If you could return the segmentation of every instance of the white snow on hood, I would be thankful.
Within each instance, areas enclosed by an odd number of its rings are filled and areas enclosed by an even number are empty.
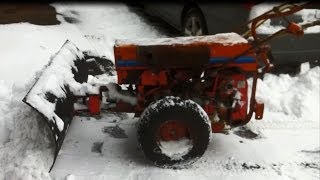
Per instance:
[[[177,37],[169,38],[156,38],[158,39],[152,38],[154,39],[147,38],[135,39],[121,40],[117,40],[116,42],[116,46],[119,45],[138,45],[142,46],[153,45],[186,45],[194,43],[216,43],[225,45],[229,45],[243,43],[247,43],[247,40],[238,34],[236,33],[230,32],[232,33],[223,33],[214,35],[202,36]]]

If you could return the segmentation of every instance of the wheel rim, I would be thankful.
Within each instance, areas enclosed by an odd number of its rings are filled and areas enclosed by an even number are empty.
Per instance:
[[[187,126],[186,124],[176,120],[171,120],[167,121],[160,126],[159,132],[159,136],[160,140],[165,141],[175,141],[179,140],[183,138],[187,138],[190,139],[189,131]]]
[[[192,16],[186,20],[186,22],[184,30],[185,35],[192,36],[196,36],[203,35],[203,28],[201,24],[201,21],[199,17]]]

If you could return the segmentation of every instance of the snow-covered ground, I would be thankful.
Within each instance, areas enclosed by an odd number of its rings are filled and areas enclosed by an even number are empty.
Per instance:
[[[0,25],[0,38],[4,43],[0,44],[1,57],[0,68],[0,179],[197,179],[320,179],[320,133],[319,129],[320,79],[320,67],[315,67],[311,69],[304,63],[302,72],[294,77],[284,74],[278,76],[269,74],[259,81],[257,94],[258,98],[265,102],[265,115],[262,121],[251,121],[246,128],[235,129],[228,135],[214,133],[205,156],[189,168],[180,170],[163,169],[152,166],[144,157],[136,141],[136,119],[129,114],[120,114],[106,113],[99,119],[80,117],[75,118],[61,150],[55,166],[50,175],[48,171],[53,157],[53,145],[49,138],[49,134],[44,122],[39,115],[21,101],[34,82],[37,75],[53,54],[57,52],[67,38],[77,45],[82,51],[88,49],[113,60],[113,46],[115,39],[167,37],[166,35],[150,25],[122,4],[54,4],[58,12],[77,23],[67,23],[62,16],[57,15],[62,24],[51,26],[38,26],[27,23]],[[247,128],[255,132],[249,134]]]

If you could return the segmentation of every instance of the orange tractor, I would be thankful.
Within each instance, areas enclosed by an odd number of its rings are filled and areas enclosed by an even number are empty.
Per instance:
[[[259,39],[254,30],[267,19],[289,15],[303,9],[305,5],[299,5],[283,4],[250,21],[252,29],[242,36],[235,33],[226,33],[209,36],[130,40],[117,40],[114,46],[115,65],[110,61],[79,50],[68,40],[61,49],[51,60],[23,101],[35,109],[44,116],[54,136],[56,145],[55,160],[57,156],[72,120],[75,115],[85,115],[94,116],[105,110],[109,111],[135,113],[135,117],[140,117],[138,128],[138,141],[146,157],[159,167],[178,167],[191,164],[204,154],[210,140],[211,132],[218,133],[223,132],[233,127],[246,125],[255,113],[255,119],[262,119],[263,115],[264,104],[255,100],[255,96],[258,77],[268,71],[272,66],[268,59],[270,49],[265,43],[281,34],[303,35],[303,29],[296,24],[289,22],[288,27],[265,39]],[[88,81],[88,76],[106,75],[114,75],[114,66],[117,74],[117,83],[93,84]],[[247,77],[253,77],[251,94],[249,98]]]

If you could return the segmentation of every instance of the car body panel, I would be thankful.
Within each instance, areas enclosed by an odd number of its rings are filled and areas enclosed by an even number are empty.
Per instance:
[[[239,3],[212,3],[206,2],[204,3],[199,3],[198,5],[203,14],[206,21],[207,26],[209,35],[210,34],[223,33],[228,32],[232,32],[241,31],[241,28],[239,31],[239,25],[243,24],[247,21],[250,11],[244,8],[244,5]]]
[[[271,46],[275,64],[286,64],[301,63],[307,61],[311,61],[320,60],[320,26],[318,27],[312,27],[305,30],[303,37],[295,37],[291,35],[287,35],[273,40],[269,43]],[[287,17],[288,21],[300,24],[305,24],[316,20],[320,20],[319,15],[320,11],[317,6],[310,6],[316,9],[304,9],[294,14]],[[282,18],[276,18],[264,23],[261,28],[263,30],[256,29],[260,37],[265,37],[281,29],[285,28],[289,24]]]
[[[293,64],[300,63],[308,61],[319,61],[320,59],[320,34],[306,34],[301,38],[294,37],[290,35],[276,39],[275,39],[269,43],[271,47],[273,56],[274,56],[274,64]],[[261,36],[264,37],[266,36]]]
[[[169,2],[171,3],[165,2],[145,2],[143,3],[144,9],[148,14],[150,14],[159,17],[165,21],[172,26],[179,30],[181,30],[181,23],[180,19],[182,14],[183,9],[185,5],[184,3],[174,2]]]

